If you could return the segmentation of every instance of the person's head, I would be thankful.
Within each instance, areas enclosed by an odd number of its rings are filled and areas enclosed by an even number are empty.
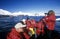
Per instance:
[[[51,15],[56,13],[52,10],[49,10],[48,13],[48,15]]]
[[[21,21],[25,24],[26,24],[26,19],[22,19]]]
[[[24,29],[23,28],[27,26],[25,25],[24,25],[21,23],[17,23],[15,26],[16,31],[20,33],[20,32],[24,32]]]
[[[44,12],[45,16],[49,15],[46,13],[45,13]]]

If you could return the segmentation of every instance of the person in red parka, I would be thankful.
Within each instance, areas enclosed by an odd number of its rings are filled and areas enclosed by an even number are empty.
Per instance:
[[[56,17],[55,16],[55,12],[53,10],[49,10],[51,11],[48,11],[48,16],[47,16],[42,20],[45,22],[47,29],[48,27],[49,32],[47,33],[50,39],[51,39],[52,31],[54,30],[55,26]]]
[[[31,37],[26,33],[24,32],[24,28],[27,26],[20,23],[17,23],[14,28],[13,27],[10,33],[8,33],[7,38],[8,39],[29,39]]]
[[[31,36],[35,34],[34,27],[35,29],[36,23],[34,19],[30,19],[26,20],[26,22],[27,28],[30,33]]]
[[[36,31],[37,35],[44,34],[45,33],[44,28],[45,28],[45,24],[43,20],[47,15],[47,13],[45,13],[45,16],[41,19],[40,20],[37,24],[36,28],[37,26],[37,30]]]
[[[42,19],[37,23],[37,30],[36,31],[37,35],[44,34],[44,25]]]
[[[26,26],[28,30],[31,26],[31,24],[30,19],[29,19],[24,22],[26,22]]]
[[[25,25],[26,23],[26,27],[30,36],[31,36],[35,33],[32,25],[35,23],[32,24],[32,20],[30,19],[23,19],[22,21],[23,21]]]
[[[43,19],[47,26],[49,30],[54,30],[56,18],[55,16],[55,12],[52,10],[51,9],[48,13],[48,16],[47,16]]]
[[[36,21],[33,19],[31,19],[30,23],[31,21],[31,25],[33,28],[36,27]]]

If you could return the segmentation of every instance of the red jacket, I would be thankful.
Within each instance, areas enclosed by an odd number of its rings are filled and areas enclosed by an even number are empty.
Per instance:
[[[31,25],[33,28],[36,27],[36,21],[34,20],[29,21],[31,22]]]
[[[37,28],[36,32],[37,34],[44,33],[44,25],[42,21],[41,21],[37,23]]]
[[[17,33],[15,29],[11,29],[13,30],[9,33],[8,32],[7,39],[22,39],[23,38],[18,32]],[[26,39],[27,39],[31,38],[25,33],[23,33]]]
[[[26,24],[28,28],[32,28],[36,27],[36,23],[35,20],[26,20]]]
[[[26,20],[26,25],[28,29],[31,25],[30,20]]]
[[[52,15],[48,16],[44,18],[44,22],[46,23],[48,29],[50,30],[54,30],[55,25],[55,21],[56,19],[55,15]]]

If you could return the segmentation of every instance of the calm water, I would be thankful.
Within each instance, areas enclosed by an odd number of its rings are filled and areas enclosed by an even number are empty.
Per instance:
[[[27,17],[35,19],[37,21],[38,21],[43,17],[41,16],[19,16],[15,17],[8,17],[0,18],[0,32],[7,31],[9,31],[13,26],[14,28],[14,25],[18,22],[23,19],[26,19]],[[56,21],[56,23],[55,30],[59,32],[60,32],[60,22]],[[60,16],[56,16],[56,18],[60,18]]]

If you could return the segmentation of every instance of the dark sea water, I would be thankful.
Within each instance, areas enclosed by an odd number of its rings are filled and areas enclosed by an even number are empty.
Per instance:
[[[20,21],[20,20],[25,19],[28,17],[31,18],[36,19],[34,20],[38,21],[44,16],[18,16],[14,17],[4,17],[0,18],[0,32],[7,31],[9,31],[13,26],[14,28],[14,25]],[[60,21],[56,21],[55,30],[59,32],[60,32]],[[60,18],[60,16],[56,16],[56,18]]]
[[[0,39],[6,39],[6,36],[9,31],[11,31],[11,28],[15,26],[14,25],[23,19],[26,19],[27,17],[35,19],[37,21],[38,21],[44,16],[16,16],[14,17],[0,17]],[[56,21],[55,28],[55,29],[59,34],[60,32],[60,21]],[[60,16],[56,16],[56,18],[60,18]]]

